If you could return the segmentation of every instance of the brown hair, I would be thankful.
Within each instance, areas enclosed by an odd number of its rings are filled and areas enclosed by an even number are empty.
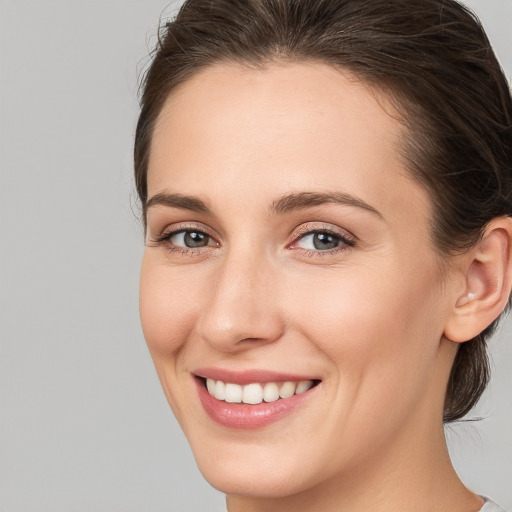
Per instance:
[[[512,214],[512,100],[507,82],[481,25],[475,15],[453,0],[276,0],[186,0],[174,20],[163,25],[155,53],[142,85],[141,111],[136,132],[134,153],[136,186],[143,209],[147,200],[147,170],[153,127],[165,100],[173,89],[201,70],[217,62],[231,62],[260,67],[274,61],[319,61],[350,72],[357,77],[386,92],[395,104],[407,129],[403,147],[403,155],[413,177],[429,191],[434,207],[432,239],[441,254],[449,255],[469,248],[477,242],[489,221],[495,217]],[[486,340],[496,327],[497,320],[482,333],[459,347],[451,373],[445,400],[444,421],[461,419],[476,404],[490,379]]]

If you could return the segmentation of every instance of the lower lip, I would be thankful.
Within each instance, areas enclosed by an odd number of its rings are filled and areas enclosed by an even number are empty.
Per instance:
[[[195,378],[200,400],[206,412],[211,419],[225,427],[246,430],[261,428],[278,421],[291,413],[302,405],[316,388],[316,386],[305,392],[285,399],[279,399],[273,402],[263,402],[260,404],[252,405],[240,403],[230,403],[217,399],[210,395],[205,387],[203,379]]]

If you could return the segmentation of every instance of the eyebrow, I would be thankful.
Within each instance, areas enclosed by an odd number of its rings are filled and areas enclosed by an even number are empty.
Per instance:
[[[372,206],[360,199],[352,195],[340,192],[331,192],[327,193],[317,192],[301,192],[288,194],[281,197],[272,202],[270,209],[274,214],[283,214],[292,211],[301,210],[316,206],[327,204],[339,204],[361,208],[383,218],[382,214]],[[150,208],[158,205],[187,210],[199,213],[208,214],[212,214],[212,211],[206,202],[196,197],[172,193],[157,193],[148,200],[144,207],[144,217]]]
[[[327,193],[313,192],[303,192],[299,193],[294,193],[286,195],[276,200],[272,203],[271,210],[277,214],[281,214],[296,210],[300,210],[316,206],[327,204],[341,204],[361,208],[374,214],[383,219],[382,214],[372,206],[360,199],[352,195],[340,192],[331,192]]]
[[[211,210],[207,203],[196,197],[188,196],[180,194],[158,193],[151,197],[144,206],[144,218],[147,212],[150,208],[158,205],[175,208],[183,209],[200,213],[211,214]]]

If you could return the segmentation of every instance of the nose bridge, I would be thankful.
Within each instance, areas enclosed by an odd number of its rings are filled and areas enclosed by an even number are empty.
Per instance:
[[[282,326],[276,301],[276,296],[274,288],[276,283],[274,266],[261,251],[255,251],[253,247],[238,247],[228,251],[214,272],[214,277],[208,298],[205,302],[197,327],[200,335],[209,343],[223,350],[234,350],[242,340],[264,343],[273,341],[279,338]]]

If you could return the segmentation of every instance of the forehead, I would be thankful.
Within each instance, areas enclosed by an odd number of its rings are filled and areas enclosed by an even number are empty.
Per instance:
[[[346,73],[320,63],[281,63],[258,69],[250,68],[235,64],[220,64],[199,72],[172,93],[163,108],[155,126],[149,163],[148,184],[149,196],[171,188],[180,193],[202,195],[206,193],[220,199],[236,194],[242,197],[253,197],[265,183],[268,195],[331,187],[375,201],[383,208],[394,208],[398,193],[408,194],[407,187],[418,188],[410,178],[401,157],[401,141],[404,128],[397,119],[397,113],[384,95]]]

